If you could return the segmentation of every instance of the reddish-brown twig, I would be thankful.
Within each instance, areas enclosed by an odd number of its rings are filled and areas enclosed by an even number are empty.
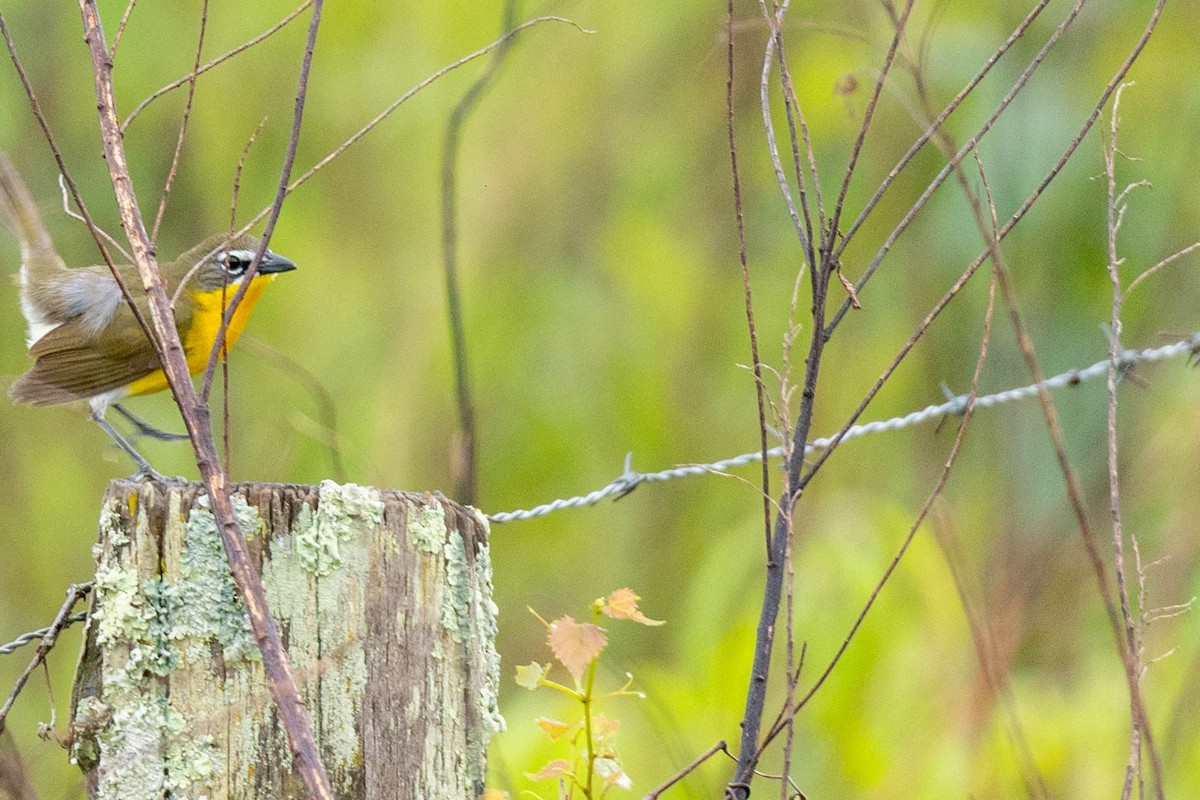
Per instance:
[[[330,783],[315,743],[313,730],[290,669],[278,626],[269,610],[260,576],[251,562],[242,533],[233,512],[228,481],[216,453],[209,409],[191,385],[189,370],[161,273],[134,193],[115,105],[111,66],[95,0],[79,0],[85,35],[91,56],[101,137],[107,164],[123,225],[147,296],[151,320],[161,346],[161,364],[188,431],[233,577],[248,611],[250,623],[262,655],[267,682],[294,757],[294,764],[307,793],[318,800],[333,800]],[[304,61],[308,65],[320,19],[321,0],[315,0]],[[303,108],[303,82],[297,101],[297,121]],[[300,126],[294,125],[289,150],[293,151]]]

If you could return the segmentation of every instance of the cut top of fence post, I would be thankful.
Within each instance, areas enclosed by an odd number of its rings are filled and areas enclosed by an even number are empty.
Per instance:
[[[499,671],[486,518],[445,498],[328,482],[315,486],[252,483],[234,486],[237,518],[259,568],[336,794],[343,798],[473,798],[482,791],[488,739],[504,725],[497,706]],[[227,567],[206,495],[200,485],[115,481],[108,487],[101,512],[92,611],[73,695],[73,756],[84,770],[89,798],[304,798],[284,733],[278,726],[249,622]]]

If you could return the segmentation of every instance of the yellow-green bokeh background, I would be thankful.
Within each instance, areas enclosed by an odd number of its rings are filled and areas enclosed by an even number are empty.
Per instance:
[[[460,166],[462,282],[470,358],[479,413],[481,506],[492,512],[596,489],[618,473],[627,450],[644,470],[744,453],[758,442],[730,191],[724,115],[724,2],[522,2],[520,14],[563,13],[596,33],[547,24],[522,37],[467,127]],[[622,720],[621,749],[639,796],[721,737],[736,741],[762,584],[761,507],[749,468],[742,481],[705,477],[642,488],[621,502],[493,529],[508,730],[492,748],[497,788],[527,788],[523,775],[560,753],[533,726],[534,717],[569,715],[554,696],[515,688],[512,667],[548,657],[540,624],[525,610],[582,616],[593,597],[631,585],[663,629],[612,623],[605,681],[631,670],[647,701],[615,700],[605,712]],[[272,247],[302,265],[271,288],[248,331],[313,372],[335,402],[347,479],[387,487],[450,491],[448,453],[455,417],[439,240],[439,155],[447,113],[483,66],[477,62],[433,85],[287,201]],[[1028,402],[978,414],[937,514],[956,536],[1012,682],[1017,712],[1052,797],[1089,798],[1116,794],[1128,750],[1128,704],[1122,671],[1037,406]],[[923,529],[828,684],[798,720],[794,777],[810,798],[1011,797],[1024,794],[1003,714],[985,687],[949,571],[929,529]],[[809,644],[805,686],[833,654],[936,479],[954,434],[946,424],[847,443],[803,497],[796,548],[796,631]],[[107,480],[129,472],[101,432],[72,410],[19,408],[0,403],[0,640],[49,621],[67,583],[89,577],[98,501]],[[425,75],[496,37],[500,0],[328,3],[319,39],[297,167],[306,168]],[[1171,3],[1124,96],[1122,177],[1154,184],[1133,192],[1120,243],[1126,277],[1200,237],[1200,95],[1192,67],[1200,57],[1191,10]],[[304,21],[201,80],[180,175],[159,247],[168,257],[226,225],[233,172],[246,137],[267,117],[246,169],[240,205],[248,211],[268,203],[288,132]],[[1103,358],[1108,310],[1101,141],[1094,133],[1004,247],[1027,324],[1048,374]],[[1147,560],[1170,559],[1147,573],[1150,605],[1184,602],[1197,592],[1197,373],[1176,362],[1140,371],[1148,385],[1121,388],[1121,466],[1126,524]],[[961,194],[948,184],[898,244],[827,351],[813,431],[836,431],[921,318],[982,246]],[[1001,216],[1011,213],[1060,154],[1148,17],[1152,3],[1095,0],[980,149]],[[888,39],[887,21],[875,2],[795,2],[787,32],[791,64],[832,195]],[[764,360],[777,366],[799,254],[764,147],[757,89],[764,33],[755,2],[737,2],[738,131],[750,259]],[[73,4],[9,0],[2,7],[73,174],[100,222],[119,232],[97,135],[88,60]],[[235,351],[231,371],[235,479],[316,482],[332,475],[315,398],[271,361]],[[1200,622],[1194,613],[1150,628],[1146,657],[1178,648],[1143,680],[1171,796],[1186,797],[1200,782],[1197,704]],[[912,354],[865,415],[877,419],[940,401],[942,383],[965,392],[978,349],[987,284],[982,272]],[[917,4],[916,31],[943,5],[931,37],[928,78],[937,103],[945,103],[1027,11],[1028,2]],[[121,110],[191,67],[199,4],[140,4],[135,11],[115,66]],[[7,60],[0,68],[0,144],[22,168],[69,263],[95,262],[86,229],[59,213],[54,166]],[[1093,525],[1108,540],[1102,382],[1055,394]],[[1141,347],[1198,327],[1195,259],[1168,268],[1129,300],[1124,342]],[[848,199],[853,213],[916,135],[911,82],[899,76],[883,100]],[[43,680],[33,680],[9,721],[43,798],[79,797],[78,776],[57,747],[36,741],[36,723],[50,716]],[[141,200],[152,209],[171,157],[182,93],[153,105],[126,139]],[[1057,1],[951,123],[959,141],[972,133],[1067,10]],[[942,162],[931,151],[895,186],[844,260],[853,277]],[[215,54],[265,29],[293,6],[212,0],[206,53]],[[1027,381],[1008,322],[998,314],[983,391]],[[28,366],[14,287],[0,303],[0,376],[13,378]],[[72,631],[50,658],[58,720],[63,723],[78,635]],[[731,765],[716,759],[673,792],[676,797],[717,797]],[[191,474],[186,446],[146,445],[161,471]],[[140,400],[135,407],[163,425],[178,426],[169,397]],[[0,659],[0,687],[7,690],[30,651]],[[3,271],[16,272],[17,247],[0,236]],[[110,36],[124,3],[102,2]],[[860,88],[846,97],[833,89],[849,75]]]

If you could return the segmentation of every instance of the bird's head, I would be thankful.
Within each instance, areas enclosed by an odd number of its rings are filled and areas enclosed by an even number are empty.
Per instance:
[[[223,286],[236,288],[245,276],[251,265],[260,245],[260,239],[247,233],[229,240],[226,235],[215,236],[195,248],[180,258],[179,267],[186,271],[195,270],[191,281],[196,291],[207,292],[220,290]],[[290,260],[267,249],[257,271],[256,276],[269,276],[296,269],[296,265]]]

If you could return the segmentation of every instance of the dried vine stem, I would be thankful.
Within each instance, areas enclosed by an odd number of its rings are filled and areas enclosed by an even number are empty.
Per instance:
[[[441,222],[443,268],[455,379],[458,425],[451,448],[451,479],[455,488],[455,499],[467,505],[477,505],[478,475],[477,448],[477,416],[473,402],[458,274],[459,255],[457,217],[457,162],[463,131],[467,120],[501,68],[513,39],[505,38],[481,73],[462,96],[452,111],[445,130],[441,176]],[[513,27],[516,13],[516,0],[506,0],[502,14],[501,31],[507,31]]]
[[[101,139],[121,218],[149,303],[151,320],[162,350],[162,366],[184,421],[196,455],[196,461],[211,500],[213,512],[233,576],[243,600],[261,653],[268,685],[293,754],[296,769],[310,797],[325,800],[333,798],[328,776],[319,756],[313,730],[290,669],[278,626],[269,610],[261,580],[252,563],[232,509],[228,481],[217,454],[208,407],[194,390],[167,293],[132,185],[114,98],[112,69],[95,0],[79,0],[86,42],[91,55]],[[321,0],[315,0],[301,75],[306,76],[320,19]],[[297,96],[296,117],[288,152],[294,152],[306,85],[302,82]]]

